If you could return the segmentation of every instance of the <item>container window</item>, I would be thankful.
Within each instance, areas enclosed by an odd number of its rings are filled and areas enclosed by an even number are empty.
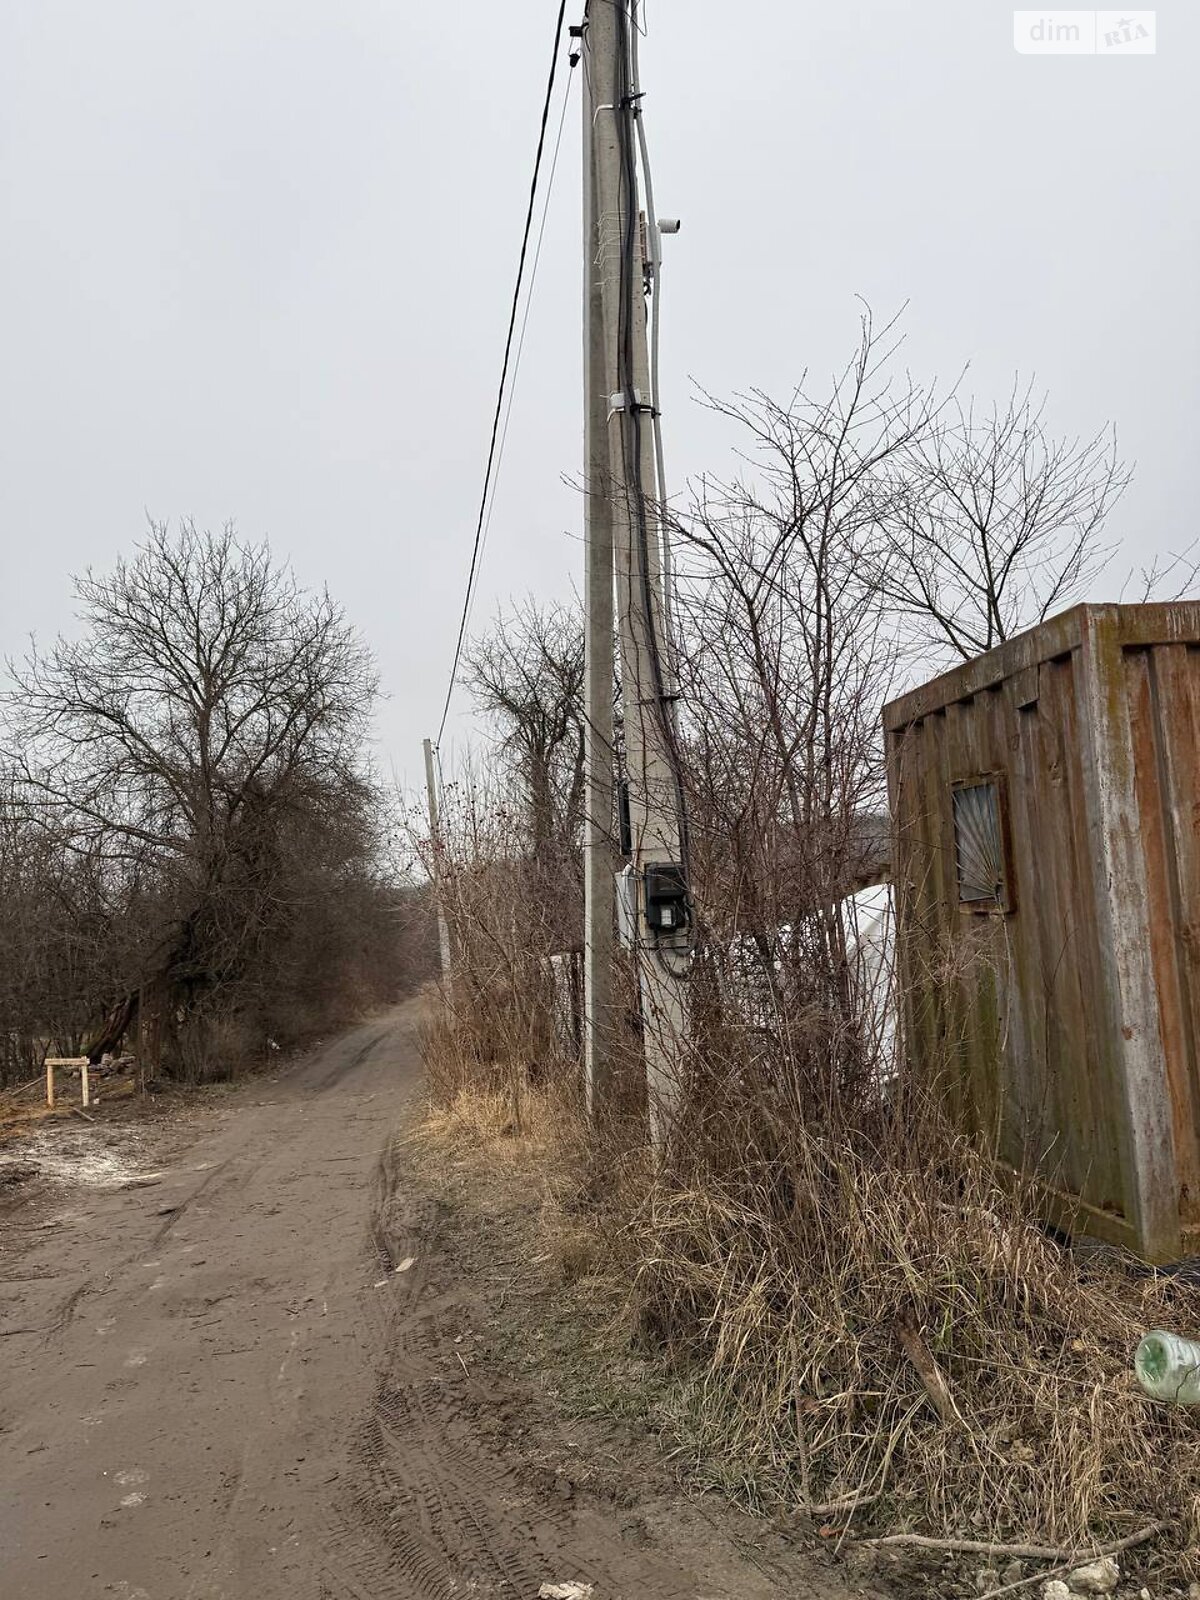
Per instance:
[[[1006,858],[1001,785],[993,780],[962,785],[953,790],[953,807],[959,904],[967,908],[982,911],[1008,910],[1012,908]]]

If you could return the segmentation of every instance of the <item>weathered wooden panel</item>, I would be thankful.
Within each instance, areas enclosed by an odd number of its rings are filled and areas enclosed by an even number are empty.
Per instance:
[[[1120,1056],[1115,1031],[1097,997],[1103,992],[1104,976],[1095,937],[1099,916],[1087,813],[1084,758],[1077,697],[1078,676],[1084,666],[1077,654],[1045,664],[1041,673],[1051,689],[1049,703],[1054,716],[1052,741],[1048,727],[1040,781],[1055,794],[1055,832],[1041,854],[1053,857],[1058,865],[1060,891],[1054,902],[1043,903],[1043,964],[1048,1010],[1054,1018],[1068,1078],[1060,1107],[1063,1146],[1069,1153],[1061,1186],[1070,1193],[1087,1196],[1103,1212],[1126,1216],[1129,1203],[1119,1150],[1109,1125],[1109,1109],[1120,1094]]]
[[[1149,939],[1159,999],[1159,1024],[1175,1138],[1175,1178],[1181,1219],[1194,1225],[1200,1196],[1200,1146],[1197,1141],[1196,1039],[1194,1009],[1194,979],[1188,949],[1200,903],[1197,893],[1195,830],[1192,815],[1198,796],[1192,677],[1187,667],[1188,650],[1176,644],[1153,650],[1142,648],[1126,652],[1124,662],[1135,749],[1135,775],[1149,903]]]
[[[1165,606],[1080,607],[896,701],[885,712],[899,912],[899,959],[909,1051],[966,1127],[993,1139],[1003,1161],[1039,1175],[1054,1219],[1128,1242],[1155,1259],[1178,1254],[1200,1217],[1200,603]],[[953,800],[956,787],[994,784],[1006,832],[1006,870],[993,903],[960,903]]]
[[[1184,1054],[1180,1063],[1172,1062],[1172,1088],[1179,1131],[1176,1140],[1181,1216],[1186,1227],[1200,1226],[1200,1073],[1178,1069],[1184,1063],[1197,1063],[1200,1043],[1200,650],[1193,645],[1160,646],[1153,657],[1158,678],[1159,719],[1167,729],[1167,736],[1160,740],[1172,850],[1171,876],[1174,880],[1171,909],[1182,1014]]]

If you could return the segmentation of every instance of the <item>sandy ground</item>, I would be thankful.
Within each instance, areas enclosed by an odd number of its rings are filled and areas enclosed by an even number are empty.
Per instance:
[[[442,1238],[438,1203],[409,1168],[402,1135],[420,1103],[420,1068],[412,1040],[417,1012],[411,1007],[351,1032],[272,1080],[259,1080],[178,1122],[129,1130],[73,1121],[39,1128],[33,1143],[5,1159],[27,1163],[19,1181],[0,1185],[0,1594],[7,1600],[373,1600],[501,1596],[535,1600],[543,1584],[590,1583],[596,1600],[747,1600],[810,1595],[839,1600],[853,1591],[796,1557],[784,1566],[727,1525],[657,1498],[645,1517],[546,1477],[543,1449],[519,1443],[534,1428],[533,1399],[491,1374],[475,1350],[489,1313],[469,1259]]]

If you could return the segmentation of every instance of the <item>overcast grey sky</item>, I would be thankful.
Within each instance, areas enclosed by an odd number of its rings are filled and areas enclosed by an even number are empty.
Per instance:
[[[5,651],[70,624],[69,574],[132,547],[150,513],[265,535],[308,584],[327,583],[376,648],[389,698],[380,721],[380,755],[411,777],[440,712],[473,530],[555,5],[319,0],[4,0],[0,7],[0,519],[4,556],[0,635]],[[1196,529],[1199,7],[1179,3],[1158,10],[1158,55],[1133,59],[1018,56],[1010,9],[986,0],[839,4],[650,0],[643,66],[658,206],[685,226],[668,244],[663,385],[671,478],[724,465],[730,440],[689,398],[690,379],[719,394],[756,385],[778,393],[841,362],[856,335],[857,293],[888,314],[907,299],[908,361],[917,376],[950,378],[969,360],[974,393],[1003,395],[1017,369],[1050,389],[1054,425],[1073,434],[1115,420],[1138,477],[1113,526],[1135,552],[1188,544]],[[568,596],[581,566],[579,499],[561,480],[578,470],[581,440],[578,102],[570,108],[476,614],[526,590]]]

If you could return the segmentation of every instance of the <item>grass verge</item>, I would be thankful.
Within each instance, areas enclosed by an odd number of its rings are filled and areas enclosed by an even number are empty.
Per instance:
[[[1131,1350],[1147,1326],[1200,1330],[1200,1295],[1184,1278],[1137,1274],[1114,1256],[1080,1259],[1034,1224],[1025,1194],[998,1181],[986,1159],[929,1113],[896,1125],[815,1128],[790,1114],[766,1115],[760,1096],[696,1094],[670,1160],[650,1163],[635,1119],[597,1136],[585,1127],[568,1079],[530,1083],[514,1069],[480,1075],[451,1060],[454,1032],[435,1026],[425,1044],[440,1093],[425,1134],[440,1156],[536,1197],[538,1249],[561,1288],[554,1363],[569,1406],[651,1430],[681,1478],[761,1512],[806,1518],[816,1536],[848,1549],[885,1537],[929,1542],[909,1547],[921,1563],[951,1561],[950,1592],[961,1592],[961,1563],[1010,1571],[1022,1560],[1030,1583],[1064,1560],[1161,1524],[1156,1536],[1121,1556],[1125,1567],[1157,1595],[1183,1591],[1198,1570],[1200,1427],[1191,1412],[1150,1402],[1132,1379]]]

